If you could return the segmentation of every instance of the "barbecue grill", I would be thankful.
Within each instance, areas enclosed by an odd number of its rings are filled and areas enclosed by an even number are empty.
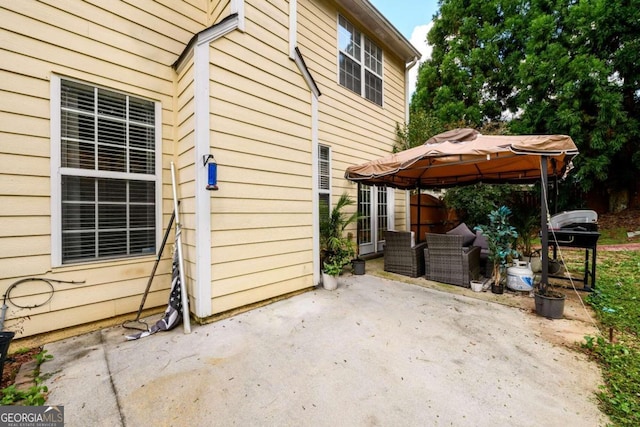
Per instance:
[[[549,245],[553,247],[553,259],[557,260],[557,246],[566,247],[585,248],[585,258],[583,284],[583,290],[590,291],[595,289],[596,279],[596,268],[597,242],[600,235],[598,231],[598,216],[596,212],[592,210],[574,210],[553,215],[550,219],[549,224],[548,237]],[[563,276],[549,276],[564,279],[569,279]],[[591,278],[591,283],[589,286],[589,278]]]

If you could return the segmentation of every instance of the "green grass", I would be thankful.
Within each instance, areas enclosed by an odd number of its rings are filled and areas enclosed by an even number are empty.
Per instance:
[[[627,230],[622,227],[616,228],[599,230],[601,235],[598,240],[598,244],[601,245],[621,244],[626,243],[640,243],[640,238],[636,237],[629,239],[627,235]]]
[[[604,385],[598,394],[602,410],[609,416],[613,426],[640,426],[640,255],[638,251],[610,252],[600,251],[598,255],[597,278],[597,289],[587,297],[587,301],[594,308],[603,336],[594,337],[588,336],[583,346],[599,364],[603,373]]]

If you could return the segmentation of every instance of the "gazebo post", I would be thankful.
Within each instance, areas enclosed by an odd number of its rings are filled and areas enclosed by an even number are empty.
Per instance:
[[[415,240],[416,243],[421,242],[423,241],[424,237],[423,235],[421,238],[421,220],[422,222],[421,215],[421,191],[419,185],[416,189],[417,193],[417,224]],[[411,232],[411,226],[410,228],[409,232],[410,230]]]
[[[549,264],[548,253],[548,233],[547,210],[548,174],[547,156],[542,155],[541,158],[541,204],[541,246],[542,244],[541,253],[542,268],[541,285],[541,289],[543,292],[547,289],[548,283],[548,268]]]

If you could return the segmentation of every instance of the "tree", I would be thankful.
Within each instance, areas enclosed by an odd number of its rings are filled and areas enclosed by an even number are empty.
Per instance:
[[[410,122],[403,125],[396,123],[396,142],[393,148],[393,152],[399,152],[423,144],[426,140],[435,135],[444,131],[445,129],[444,125],[436,118],[427,114],[424,110],[418,110],[410,113]]]
[[[440,0],[440,10],[427,40],[433,47],[433,57],[420,66],[416,90],[411,103],[411,111],[423,110],[445,123],[461,119],[468,125],[477,127],[486,123],[508,120],[510,132],[522,134],[556,133],[572,135],[581,153],[575,160],[576,171],[571,175],[575,183],[584,191],[603,186],[613,193],[624,189],[640,171],[640,151],[637,143],[640,130],[640,0]]]
[[[471,226],[484,225],[488,225],[489,214],[510,198],[515,191],[517,187],[507,184],[475,184],[469,186],[453,187],[447,190],[444,196],[444,202],[447,207],[456,210],[461,222],[465,222]]]

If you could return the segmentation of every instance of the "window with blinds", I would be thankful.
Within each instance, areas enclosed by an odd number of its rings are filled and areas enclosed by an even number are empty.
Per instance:
[[[339,15],[338,20],[338,40],[339,84],[381,106],[383,99],[382,95],[383,85],[383,65],[382,50],[367,37],[359,31],[343,16]]]
[[[330,169],[330,148],[327,146],[319,145],[318,154],[318,180],[319,202],[319,211],[321,216],[328,216],[330,209],[330,180],[331,176]]]
[[[155,253],[156,241],[156,149],[155,106],[153,102],[72,81],[61,80],[60,107],[61,259],[65,263],[150,254]]]

